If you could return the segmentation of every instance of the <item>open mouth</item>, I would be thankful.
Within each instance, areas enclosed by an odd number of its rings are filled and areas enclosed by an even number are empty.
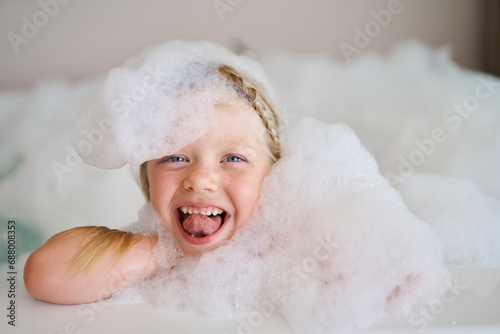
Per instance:
[[[197,208],[186,206],[182,206],[178,208],[180,223],[185,232],[196,238],[204,238],[218,231],[224,223],[226,216],[226,212],[218,207]]]

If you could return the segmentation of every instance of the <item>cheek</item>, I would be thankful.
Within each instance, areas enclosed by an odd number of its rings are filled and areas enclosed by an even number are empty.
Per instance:
[[[170,201],[172,196],[171,191],[173,189],[173,185],[171,184],[171,180],[172,179],[161,173],[151,173],[151,177],[149,178],[151,203],[157,212],[161,214],[168,209],[168,205]]]
[[[158,214],[162,221],[162,224],[165,229],[174,235],[175,230],[174,227],[175,222],[173,219],[170,206],[173,195],[171,191],[172,187],[168,182],[168,178],[159,177],[158,179],[153,177],[150,181],[150,195],[151,203],[154,209]]]
[[[252,214],[255,208],[256,204],[260,197],[261,187],[264,179],[268,172],[268,170],[255,174],[249,177],[242,182],[235,183],[235,190],[237,197],[237,203],[235,203],[240,214],[239,217],[242,224],[245,224]]]

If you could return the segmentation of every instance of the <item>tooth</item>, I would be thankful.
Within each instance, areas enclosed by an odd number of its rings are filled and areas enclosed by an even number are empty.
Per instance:
[[[225,211],[224,210],[217,208],[213,207],[201,208],[203,209],[194,208],[187,206],[183,206],[179,209],[185,214],[202,214],[208,216],[213,215],[211,216],[215,216],[223,213]]]

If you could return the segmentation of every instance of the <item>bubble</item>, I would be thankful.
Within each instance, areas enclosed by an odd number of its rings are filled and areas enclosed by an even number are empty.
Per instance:
[[[271,315],[283,316],[296,332],[318,333],[366,326],[389,314],[407,314],[414,305],[431,302],[440,296],[449,274],[441,263],[443,251],[439,238],[432,228],[412,214],[407,208],[400,195],[380,174],[373,156],[366,150],[352,130],[344,124],[328,125],[308,117],[297,123],[286,139],[283,156],[274,166],[264,182],[258,208],[247,225],[222,246],[197,258],[178,256],[176,260],[163,264],[160,273],[153,278],[134,287],[135,291],[139,291],[143,299],[169,311],[195,312],[218,318],[244,317],[246,325],[256,329]],[[149,203],[141,213],[138,225],[160,234],[166,233]],[[159,247],[174,247],[173,240],[160,238]]]
[[[128,163],[136,165],[171,154],[199,138],[214,124],[215,117],[214,104],[225,102],[229,98],[237,96],[237,92],[225,76],[217,72],[220,66],[225,65],[233,67],[269,96],[270,103],[275,103],[273,93],[260,65],[251,59],[244,56],[238,56],[215,44],[208,42],[194,42],[174,41],[160,45],[149,47],[140,54],[127,60],[124,65],[111,70],[103,86],[88,96],[81,109],[72,136],[72,143],[86,163],[105,169],[119,168]],[[80,144],[84,140],[89,142],[90,133],[92,148]]]
[[[493,197],[485,196],[473,182],[462,178],[429,174],[418,174],[409,179],[398,188],[412,211],[431,225],[437,231],[445,246],[445,263],[454,266],[476,266],[487,267],[500,266],[500,246],[498,242],[500,238],[500,201]]]
[[[348,68],[320,58],[310,62],[281,57],[279,62],[291,67],[278,74],[287,74],[282,84],[290,118],[295,125],[283,138],[283,157],[273,167],[263,186],[259,205],[247,225],[219,248],[196,258],[183,256],[171,235],[166,232],[150,204],[146,204],[131,230],[159,235],[159,243],[154,253],[162,269],[155,277],[133,285],[116,296],[124,300],[143,299],[169,311],[195,312],[218,318],[245,317],[244,328],[257,328],[271,315],[283,316],[297,333],[319,333],[365,327],[390,314],[408,315],[414,306],[428,304],[435,314],[442,311],[439,297],[451,280],[445,265],[498,265],[498,200],[483,195],[482,188],[498,195],[496,178],[474,175],[482,189],[463,179],[432,175],[420,175],[420,171],[470,174],[471,157],[476,157],[475,141],[485,144],[489,137],[498,138],[497,93],[481,100],[473,95],[479,87],[496,87],[497,81],[462,73],[450,62],[447,50],[431,53],[425,48],[411,44],[394,50],[388,61],[377,55],[362,57]],[[245,75],[268,86],[259,66],[241,59],[212,44],[175,42],[150,48],[110,73],[104,86],[90,97],[82,111],[75,136],[76,140],[93,139],[97,144],[84,158],[86,162],[105,168],[114,168],[128,162],[135,164],[165,155],[195,141],[211,124],[214,104],[234,93],[215,71],[220,64],[232,65]],[[405,181],[395,190],[382,175],[373,152],[384,171],[397,171],[403,161],[407,164]],[[490,158],[498,146],[497,142],[479,153],[480,161],[497,163]],[[113,131],[95,130],[96,118],[111,119]],[[459,118],[452,108],[457,102],[476,115]],[[328,122],[347,122],[330,125],[309,118],[297,117],[302,113],[311,113]],[[298,68],[298,76],[291,75]]]

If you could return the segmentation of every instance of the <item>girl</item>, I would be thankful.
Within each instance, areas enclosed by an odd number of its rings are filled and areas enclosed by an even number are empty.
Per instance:
[[[25,269],[26,289],[35,298],[56,303],[70,304],[91,302],[113,295],[117,298],[148,300],[165,310],[193,312],[219,317],[249,316],[248,322],[236,330],[250,332],[249,325],[274,314],[281,314],[296,332],[322,333],[369,325],[387,314],[408,314],[415,305],[425,304],[439,297],[449,277],[441,262],[442,249],[434,230],[410,213],[399,195],[379,172],[375,159],[363,146],[352,130],[342,124],[324,124],[308,118],[299,121],[287,136],[282,158],[272,91],[259,65],[210,43],[173,42],[150,49],[110,72],[104,86],[85,103],[78,121],[72,143],[86,162],[102,168],[118,168],[127,163],[140,166],[140,179],[148,202],[139,214],[140,234],[97,227],[80,227],[55,235],[29,257]]]
[[[145,196],[161,219],[164,229],[172,235],[183,255],[195,257],[216,248],[244,226],[252,214],[260,194],[261,186],[273,163],[280,159],[280,143],[278,135],[278,120],[269,86],[258,64],[248,59],[239,57],[212,43],[189,43],[177,41],[150,49],[125,64],[124,68],[112,70],[103,88],[91,97],[92,103],[84,104],[72,142],[84,160],[94,165],[109,168],[121,167],[123,161],[140,164],[140,178]],[[158,241],[158,236],[113,230],[100,226],[87,226],[70,229],[55,235],[29,257],[26,263],[24,277],[27,291],[37,299],[60,304],[75,304],[92,302],[109,296],[126,285],[150,277],[158,271],[158,263],[153,253]],[[114,129],[109,133],[95,132],[105,121]],[[131,132],[136,136],[132,140],[125,135]],[[175,262],[173,254],[170,258],[172,266]]]

